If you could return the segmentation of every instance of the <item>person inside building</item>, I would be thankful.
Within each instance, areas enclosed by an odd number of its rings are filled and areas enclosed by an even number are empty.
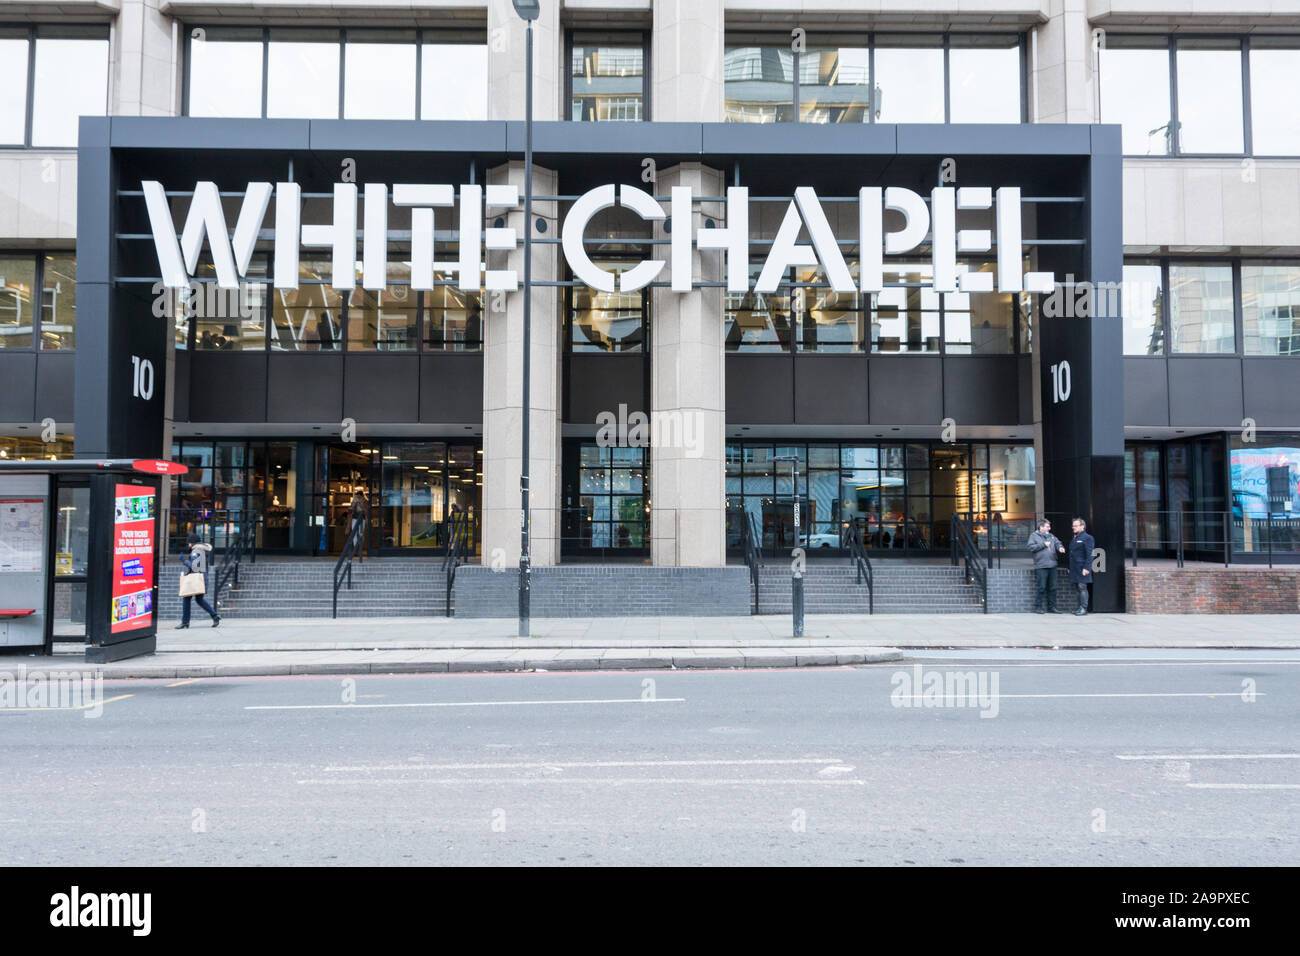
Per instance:
[[[1038,524],[1037,529],[1030,534],[1028,541],[1028,549],[1032,555],[1036,587],[1035,613],[1056,613],[1056,584],[1058,556],[1065,553],[1065,547],[1051,532],[1051,522],[1043,518]]]
[[[1092,582],[1091,565],[1095,542],[1093,536],[1087,533],[1085,521],[1080,517],[1075,517],[1072,523],[1074,535],[1069,550],[1069,569],[1071,582],[1076,586],[1078,593],[1078,607],[1073,613],[1078,616],[1087,615],[1089,604],[1089,586]]]

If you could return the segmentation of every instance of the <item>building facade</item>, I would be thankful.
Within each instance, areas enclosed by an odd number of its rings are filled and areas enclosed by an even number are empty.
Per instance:
[[[1096,586],[1098,608],[1122,608],[1124,552],[1300,559],[1300,109],[1290,92],[1300,75],[1300,0],[1169,5],[1152,0],[965,0],[961,3],[722,0],[549,0],[535,26],[533,223],[523,222],[524,28],[508,1],[270,4],[0,2],[0,366],[0,453],[7,457],[165,456],[192,468],[172,489],[169,532],[225,538],[254,523],[260,548],[305,556],[337,553],[355,494],[368,495],[372,550],[416,554],[444,546],[454,513],[470,514],[471,549],[486,565],[518,562],[523,329],[522,234],[532,229],[530,447],[534,565],[592,561],[710,569],[735,558],[747,523],[765,548],[841,549],[848,528],[880,559],[947,554],[956,514],[983,545],[1016,549],[1035,517],[1087,517],[1109,570]],[[203,208],[218,209],[230,234],[214,238]]]

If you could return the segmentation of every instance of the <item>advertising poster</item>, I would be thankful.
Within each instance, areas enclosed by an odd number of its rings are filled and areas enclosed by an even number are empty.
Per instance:
[[[0,573],[37,573],[41,571],[44,551],[44,525],[45,499],[0,499]]]
[[[152,622],[153,581],[156,514],[156,494],[154,489],[145,486],[118,484],[115,489],[114,540],[112,596],[110,614],[111,632],[115,634],[148,628]]]

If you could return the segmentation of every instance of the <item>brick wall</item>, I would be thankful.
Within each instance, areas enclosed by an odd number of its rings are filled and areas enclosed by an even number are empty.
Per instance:
[[[576,565],[533,568],[531,605],[533,617],[712,616],[749,615],[751,594],[748,568],[741,566],[706,568]],[[518,608],[518,571],[514,568],[499,572],[480,566],[465,566],[457,570],[454,594],[455,617],[516,617]]]
[[[988,613],[1028,613],[1033,611],[1036,598],[1036,584],[1033,568],[1003,568],[988,570]],[[1077,606],[1076,588],[1069,583],[1068,570],[1062,568],[1057,571],[1056,598],[1056,610],[1061,613],[1073,612]]]
[[[1300,613],[1300,569],[1215,568],[1211,567],[1184,568],[1144,567],[1126,568],[1126,592],[1127,608],[1130,613],[1217,614]]]

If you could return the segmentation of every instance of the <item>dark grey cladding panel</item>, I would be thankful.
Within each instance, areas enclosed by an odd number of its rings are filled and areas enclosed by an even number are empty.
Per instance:
[[[419,420],[419,359],[416,354],[394,355],[377,353],[373,354],[349,354],[345,361],[343,414],[360,422],[414,422]]]
[[[490,122],[359,120],[311,120],[310,125],[310,146],[314,149],[330,151],[366,152],[385,151],[410,152],[429,151],[500,153],[506,149],[506,122]],[[409,181],[424,181],[415,177]]]
[[[794,417],[798,424],[864,424],[868,422],[868,360],[864,354],[802,354],[796,356],[794,371]]]
[[[75,364],[75,354],[68,352],[42,352],[37,356],[36,371],[36,400],[34,422],[49,417],[60,423],[70,423],[74,420]]]
[[[1031,355],[1020,355],[1018,359],[1019,365],[1018,371],[1019,385],[1018,410],[1019,423],[1025,425],[1033,424],[1033,390],[1035,383],[1033,373],[1033,363]]]
[[[174,378],[173,421],[188,421],[190,412],[190,351],[183,349],[176,349],[173,370]]]
[[[698,156],[703,148],[701,123],[612,123],[586,122],[536,122],[534,126],[534,152],[540,154],[628,154],[653,157],[669,155]],[[522,153],[525,147],[525,123],[510,122],[506,135],[506,148],[513,153]]]
[[[939,155],[1088,155],[1092,148],[1088,125],[1078,124],[899,124],[897,149],[900,154]]]
[[[990,356],[948,356],[943,361],[943,417],[951,417],[960,425],[1018,425],[1020,400],[1019,363],[1014,355]]]
[[[1260,427],[1282,427],[1295,428],[1300,419],[1300,370],[1294,356],[1246,359],[1242,360],[1244,404],[1244,417],[1254,418]]]
[[[1213,426],[1239,428],[1243,417],[1241,360],[1235,357],[1213,358],[1208,357],[1184,358],[1171,357],[1168,361],[1169,369],[1169,416],[1171,425]]]
[[[343,359],[341,355],[278,354],[272,353],[268,357],[267,421],[272,422],[339,422],[343,416]]]
[[[197,350],[189,357],[189,422],[265,422],[267,417],[267,354],[263,352],[228,352]]]
[[[768,124],[712,123],[703,125],[702,150],[707,155],[750,155],[754,156],[789,155],[838,155],[893,154],[899,151],[898,126],[891,124],[809,124],[784,123]]]
[[[619,404],[627,404],[628,412],[645,411],[645,357],[639,353],[615,354],[611,355],[574,353],[570,358],[568,404],[565,410],[565,422],[594,425],[598,414],[607,410],[617,415]]]
[[[872,424],[907,424],[932,425],[938,430],[943,414],[943,385],[942,360],[936,356],[877,356],[870,358],[869,389],[869,405]]]
[[[792,359],[787,353],[770,355],[730,353],[725,357],[725,374],[726,420],[728,424],[794,424],[794,380]]]
[[[36,355],[32,352],[19,352],[7,353],[0,350],[0,421],[19,422],[36,421],[34,403],[36,376]]]
[[[111,122],[111,141],[113,148],[170,148],[212,151],[217,150],[305,150],[311,147],[310,121],[293,119],[236,119],[180,117],[112,117]]]
[[[1124,358],[1124,379],[1125,425],[1161,427],[1169,425],[1169,389],[1166,359],[1160,358],[1133,358]]]
[[[480,425],[483,417],[483,364],[482,353],[426,353],[420,357],[419,421],[433,423],[459,423]]]

